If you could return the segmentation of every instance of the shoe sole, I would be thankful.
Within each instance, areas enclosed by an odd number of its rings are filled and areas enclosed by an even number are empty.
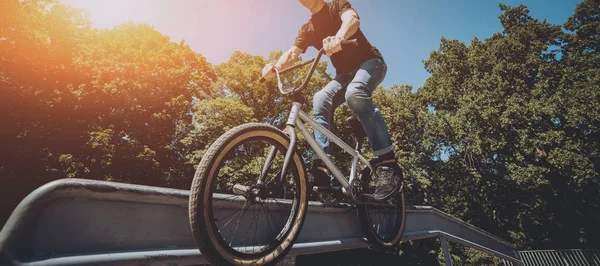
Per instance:
[[[400,186],[396,186],[392,191],[385,196],[381,198],[377,197],[378,196],[373,195],[373,199],[377,201],[385,201],[389,199],[393,196],[403,188],[403,185],[402,182]]]

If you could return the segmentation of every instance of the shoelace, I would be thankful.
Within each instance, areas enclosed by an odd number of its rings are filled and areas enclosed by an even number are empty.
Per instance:
[[[377,184],[377,186],[382,185],[391,185],[393,180],[393,169],[390,167],[385,167],[385,166],[380,168],[380,172]]]

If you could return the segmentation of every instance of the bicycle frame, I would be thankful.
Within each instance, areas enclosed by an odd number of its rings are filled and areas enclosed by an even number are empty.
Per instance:
[[[295,150],[297,137],[295,128],[297,128],[311,147],[317,154],[341,185],[343,188],[342,190],[344,194],[348,195],[350,190],[350,184],[357,176],[357,168],[359,159],[364,163],[373,171],[369,162],[355,149],[351,147],[333,133],[317,123],[301,110],[301,104],[297,102],[294,102],[289,115],[286,128],[284,131],[290,134],[291,142],[289,151]],[[325,152],[317,143],[312,134],[310,134],[304,125],[309,124],[314,130],[318,130],[329,138],[330,143],[334,143],[352,156],[352,161],[350,175],[349,179],[347,180],[331,159],[327,156]],[[291,160],[291,153],[289,157],[286,153],[285,163]],[[284,162],[284,168],[286,165]]]
[[[350,195],[350,184],[357,176],[357,168],[359,160],[367,165],[374,174],[373,169],[369,161],[364,158],[358,151],[350,146],[330,131],[317,123],[306,114],[301,108],[302,104],[295,100],[292,105],[284,131],[290,136],[290,146],[287,151],[281,173],[286,173],[292,158],[293,153],[296,149],[297,136],[296,129],[298,129],[310,146],[317,154],[341,185],[342,191],[345,195]],[[296,65],[280,71],[275,69],[278,81],[278,86],[281,93],[285,95],[305,88],[316,67],[319,59],[324,52],[322,48],[316,57]],[[306,129],[305,124],[309,124],[314,130],[318,130],[323,134],[328,137],[329,141],[341,147],[344,151],[352,156],[352,162],[350,176],[348,181],[325,152],[317,143],[312,134]],[[289,91],[283,91],[280,74],[296,69],[313,62],[313,64],[306,78],[300,88]],[[276,152],[275,148],[273,147],[263,167],[262,172],[258,182],[262,184],[262,178],[266,173],[271,164]],[[356,40],[346,41],[341,45],[356,45]],[[279,182],[281,184],[285,175],[281,174]],[[261,77],[260,82],[265,80]]]

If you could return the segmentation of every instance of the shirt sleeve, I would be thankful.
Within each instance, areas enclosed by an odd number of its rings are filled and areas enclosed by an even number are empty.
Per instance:
[[[298,30],[298,34],[294,42],[294,46],[295,46],[302,50],[302,53],[306,52],[307,48],[312,45],[313,38],[312,33],[312,32],[308,30],[308,26],[309,25],[305,24]]]
[[[358,14],[355,10],[354,10],[352,6],[348,1],[349,0],[335,0],[335,7],[338,14],[338,16],[341,22],[341,16],[345,11],[352,10],[356,12],[358,17]],[[360,17],[357,18],[361,19],[360,18]]]

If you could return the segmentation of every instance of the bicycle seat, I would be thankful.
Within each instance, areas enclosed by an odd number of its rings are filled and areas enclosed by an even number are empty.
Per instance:
[[[347,118],[347,122],[349,123],[357,138],[357,139],[361,139],[367,136],[362,125],[360,121],[355,116],[351,116]]]

